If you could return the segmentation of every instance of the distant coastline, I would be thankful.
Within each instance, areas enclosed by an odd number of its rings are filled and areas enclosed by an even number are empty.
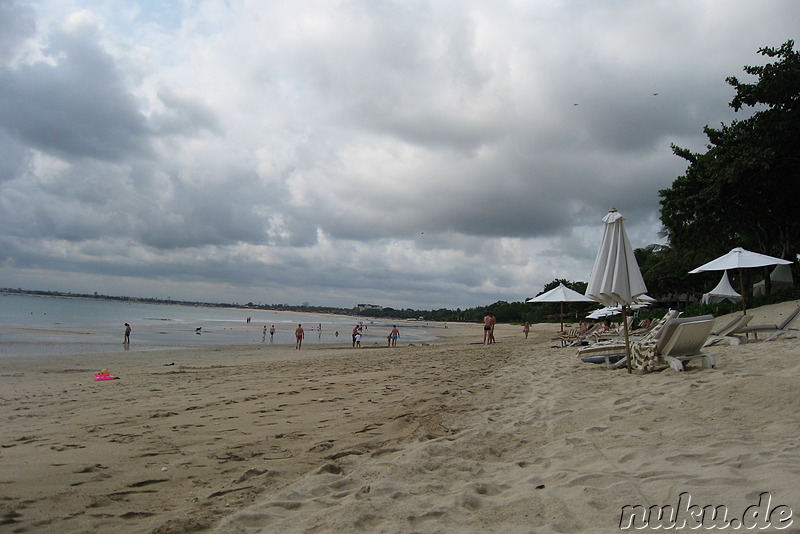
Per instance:
[[[122,302],[134,302],[152,304],[175,305],[195,307],[220,308],[247,310],[261,310],[281,312],[354,316],[359,316],[357,308],[353,309],[298,305],[294,306],[286,304],[280,305],[273,304],[269,305],[229,303],[217,303],[198,301],[189,301],[148,297],[116,296],[96,293],[92,294],[87,294],[68,292],[5,288],[1,288],[0,294],[21,295],[102,300]]]
[[[265,304],[250,302],[244,304],[236,303],[219,303],[199,301],[176,300],[169,298],[122,296],[108,295],[97,293],[92,294],[13,288],[0,288],[0,294],[76,298],[150,304],[161,304],[222,309],[255,310],[277,312],[285,312],[312,315],[332,315],[363,318],[371,320],[404,321],[418,321],[444,323],[482,323],[487,312],[493,312],[499,322],[514,323],[558,322],[559,318],[546,304],[532,307],[524,301],[514,302],[498,301],[492,304],[476,306],[464,309],[459,308],[455,309],[442,308],[427,310],[407,308],[397,308],[372,304],[357,304],[349,308],[329,306],[316,306],[304,301],[302,305],[279,304]],[[576,310],[561,310],[569,316],[574,316]]]
[[[108,295],[97,293],[92,294],[13,288],[0,288],[0,294],[39,296],[65,298],[76,298],[151,304],[160,304],[222,309],[255,310],[277,312],[285,312],[312,315],[332,315],[363,318],[375,320],[421,321],[449,323],[463,322],[468,323],[481,322],[484,315],[493,306],[481,306],[464,310],[451,310],[444,308],[433,310],[398,309],[370,304],[357,304],[350,308],[311,305],[306,302],[300,305],[281,304],[229,303],[218,303],[199,301],[176,300],[169,298],[122,296]]]

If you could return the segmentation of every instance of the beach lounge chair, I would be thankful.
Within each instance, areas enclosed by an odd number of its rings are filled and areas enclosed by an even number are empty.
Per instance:
[[[601,324],[595,324],[582,333],[579,331],[572,337],[566,339],[566,343],[562,345],[571,347],[585,345],[595,342],[595,333],[601,328]]]
[[[577,328],[571,328],[563,334],[561,334],[551,339],[560,341],[561,347],[565,347],[574,341],[577,340],[580,334],[580,330]]]
[[[669,326],[665,327],[665,332],[662,339],[663,343],[657,349],[658,354],[672,369],[683,372],[685,363],[699,357],[702,361],[703,368],[715,368],[715,362],[714,357],[702,352],[713,326],[713,319],[704,321],[689,321],[681,323],[675,323],[675,330],[671,334],[666,331]]]
[[[706,342],[706,346],[711,346],[726,340],[732,345],[737,345],[747,343],[747,338],[743,330],[748,324],[754,316],[747,314],[735,316],[727,323],[720,328],[711,331],[711,335]]]
[[[771,341],[784,334],[794,335],[796,338],[800,338],[800,329],[790,328],[791,324],[800,316],[800,304],[779,324],[767,324],[747,326],[739,332],[749,337],[751,333],[757,341],[759,332],[767,332],[771,334],[766,340]]]
[[[605,341],[599,341],[591,345],[579,348],[577,354],[583,361],[588,362],[599,363],[601,357],[607,368],[616,368],[626,365],[627,361],[624,357],[625,351],[625,345],[624,338],[617,338],[617,339]],[[672,319],[676,319],[681,313],[674,310],[670,310],[659,320],[654,322],[645,334],[632,342],[632,346],[638,343],[645,343],[649,341],[657,341],[665,324]]]
[[[645,336],[631,344],[632,368],[648,371],[654,370],[658,364],[663,363],[678,371],[684,370],[684,362],[701,357],[704,367],[714,368],[715,364],[713,357],[702,352],[702,348],[707,340],[713,327],[714,319],[712,315],[684,318],[677,318],[678,312],[671,311],[656,323],[655,327]],[[589,361],[593,361],[592,356],[602,356],[608,368],[618,368],[628,364],[624,357],[615,362],[610,362],[613,356],[625,353],[625,343],[619,343],[614,346],[601,347],[591,346],[579,350],[579,354]]]
[[[620,326],[605,330],[601,327],[594,331],[591,337],[594,341],[611,341],[621,339],[624,335],[624,328],[622,324],[618,325]],[[635,317],[631,316],[626,319],[629,331],[631,330],[634,319]]]
[[[714,358],[702,351],[714,325],[714,318],[710,315],[696,317],[682,318],[674,318],[667,320],[654,339],[642,340],[633,344],[631,349],[632,367],[646,371],[654,370],[661,363],[665,363],[677,371],[684,371],[684,363],[694,359],[702,359],[703,367],[711,368],[715,366]]]

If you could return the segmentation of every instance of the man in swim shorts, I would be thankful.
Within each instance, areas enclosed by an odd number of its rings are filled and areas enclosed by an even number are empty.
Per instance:
[[[493,341],[493,336],[492,332],[493,328],[493,315],[489,312],[483,317],[484,325],[484,333],[483,344],[491,344]]]
[[[298,326],[296,330],[295,329],[296,341],[296,349],[300,349],[302,344],[302,341],[304,337],[304,331],[300,323]]]
[[[399,331],[395,324],[394,326],[393,324],[393,329],[392,329],[390,334],[391,338],[391,346],[396,346],[397,340],[399,336]]]

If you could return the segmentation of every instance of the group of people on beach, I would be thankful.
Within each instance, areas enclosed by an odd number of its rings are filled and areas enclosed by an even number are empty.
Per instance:
[[[274,342],[275,326],[271,325],[270,330],[269,328],[270,343]],[[267,327],[265,324],[263,328],[262,339],[262,343],[264,343],[266,339],[267,331]]]
[[[353,343],[353,348],[361,348],[362,329],[366,328],[360,323],[354,327],[352,335]],[[400,335],[399,330],[395,324],[387,337],[387,346],[395,347],[398,339]],[[299,323],[295,331],[296,349],[300,349],[305,336],[305,331]],[[130,334],[132,330],[129,323],[125,323],[124,339],[123,343],[127,346],[130,342]],[[270,342],[274,341],[275,327],[273,324],[269,330]],[[263,326],[262,343],[265,342],[267,331],[267,326]],[[335,336],[338,338],[339,333],[337,329]],[[320,323],[318,330],[321,331],[322,326]],[[200,327],[195,331],[200,334]],[[250,319],[248,316],[247,320],[249,324]]]
[[[360,323],[353,328],[352,335],[352,348],[361,348],[362,331],[366,328]],[[399,330],[395,324],[387,337],[387,346],[395,346],[400,335]],[[301,348],[305,333],[302,324],[299,324],[295,331],[296,341],[296,350]],[[270,332],[270,338],[272,341],[272,336],[274,333],[274,325]],[[338,337],[338,330],[335,335]]]
[[[367,328],[360,323],[353,328],[352,335],[352,348],[361,348],[362,330]],[[395,325],[393,325],[392,329],[387,336],[387,346],[392,347],[396,347],[398,339],[400,335],[399,328]]]

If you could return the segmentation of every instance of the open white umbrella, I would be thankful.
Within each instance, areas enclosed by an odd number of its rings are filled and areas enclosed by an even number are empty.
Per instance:
[[[631,364],[629,338],[626,316],[629,305],[633,303],[637,297],[646,293],[646,287],[623,224],[624,217],[613,207],[603,219],[604,233],[587,286],[586,296],[607,306],[622,305],[622,310],[628,371],[631,372]]]
[[[586,318],[591,319],[600,319],[621,313],[621,308],[617,307],[605,307],[594,311],[587,315]]]
[[[563,332],[563,306],[564,302],[591,302],[591,299],[567,287],[562,282],[557,287],[537,296],[527,300],[528,303],[545,302],[561,302],[561,329]]]
[[[623,306],[616,305],[618,306],[608,306],[594,311],[587,315],[586,318],[591,319],[598,319],[603,318],[609,316],[620,314],[622,311]],[[635,302],[627,307],[630,309],[639,309],[647,307],[650,304],[644,303]]]
[[[694,274],[707,271],[715,271],[737,269],[739,273],[742,301],[743,313],[746,313],[746,295],[744,289],[744,280],[742,269],[774,265],[790,265],[792,261],[782,259],[746,250],[740,247],[736,247],[726,254],[690,271],[689,274]]]

